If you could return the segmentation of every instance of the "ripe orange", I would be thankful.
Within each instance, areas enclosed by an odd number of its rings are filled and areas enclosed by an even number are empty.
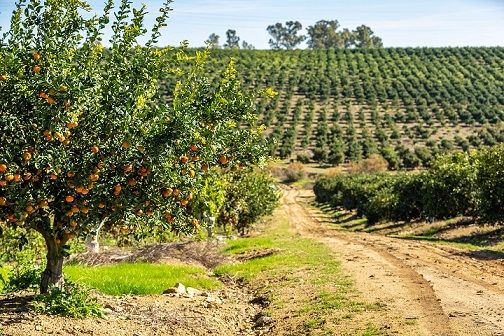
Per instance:
[[[198,151],[198,146],[194,144],[192,145],[191,145],[190,149],[192,149],[190,150],[194,152]]]
[[[176,197],[180,195],[181,191],[178,189],[173,189],[173,194],[172,192],[173,196],[174,196]]]
[[[50,176],[50,180],[55,181],[57,180],[58,176],[57,174],[53,173],[51,173]]]
[[[199,227],[199,223],[198,219],[194,218],[192,220],[192,225],[197,227],[198,225]]]
[[[123,147],[121,148],[127,149],[131,146],[130,145],[129,143],[130,142],[124,141],[121,146]]]
[[[7,165],[5,164],[0,164],[0,173],[5,173],[7,170]]]
[[[192,178],[194,178],[196,174],[196,172],[195,171],[191,169],[190,171],[189,169],[189,176]]]
[[[14,175],[10,174],[5,176],[5,180],[8,182],[12,182],[14,179]]]
[[[128,185],[132,187],[136,185],[137,183],[138,182],[134,179],[129,179],[128,181]]]
[[[26,151],[22,154],[24,155],[22,156],[24,161],[28,161],[31,160],[32,156],[30,152]]]
[[[0,206],[5,206],[7,203],[7,199],[4,197],[0,197]]]
[[[167,212],[164,215],[165,220],[169,223],[172,223],[174,220],[174,218],[172,214]]]
[[[65,201],[68,203],[72,203],[74,201],[74,197],[72,195],[68,195],[65,197]]]
[[[164,198],[171,196],[173,193],[173,189],[171,188],[163,188],[161,191],[163,197],[166,197]]]
[[[36,73],[40,73],[41,69],[42,68],[38,65],[35,65],[32,69],[33,72]]]
[[[129,164],[125,165],[124,165],[123,169],[125,173],[129,173],[133,171],[134,168],[133,165]]]
[[[32,175],[30,172],[26,172],[25,174],[24,172],[23,178],[25,181],[29,181],[31,179]]]
[[[54,105],[56,102],[54,98],[50,96],[49,95],[46,99],[47,103],[50,105]]]
[[[196,155],[197,156],[193,156],[192,159],[192,161],[195,162],[200,160],[200,157]]]
[[[92,174],[89,176],[89,180],[93,182],[95,182],[99,180],[99,175],[97,174]]]
[[[97,154],[99,151],[99,147],[95,145],[91,147],[91,151],[93,154]]]
[[[80,211],[84,214],[88,214],[89,212],[89,208],[85,207],[83,207]]]
[[[106,207],[106,204],[102,202],[101,201],[98,205],[99,208],[102,209]]]
[[[40,93],[39,91],[38,97],[41,98],[45,99],[49,97],[48,96],[47,93],[46,93],[42,91]]]
[[[67,125],[68,128],[72,129],[77,127],[78,125],[78,123],[74,121],[70,122],[68,122]]]
[[[48,201],[46,200],[41,200],[39,203],[39,207],[42,208],[47,208],[48,206]]]
[[[31,205],[30,204],[26,206],[25,211],[29,214],[33,213],[35,210],[35,208]]]
[[[189,200],[187,199],[182,199],[181,201],[180,199],[180,204],[183,206],[187,206],[189,202]]]
[[[8,78],[8,76],[4,74],[3,74],[1,75],[0,76],[0,81],[6,81]]]
[[[38,52],[34,52],[32,55],[34,60],[37,61],[39,61],[41,58],[42,57],[40,53]]]
[[[185,164],[189,161],[189,159],[186,155],[182,155],[180,158],[180,163]]]
[[[229,161],[227,157],[223,155],[220,155],[219,158],[219,163],[223,165],[227,164]]]
[[[75,177],[75,173],[72,171],[68,171],[67,173],[67,177],[70,178],[71,178]]]
[[[73,205],[71,209],[72,212],[75,213],[79,213],[80,211],[79,207],[77,205]]]
[[[22,179],[21,175],[19,174],[14,174],[14,181],[16,182],[20,182]]]
[[[89,193],[90,189],[88,188],[83,188],[82,193],[81,191],[82,195],[87,195]]]
[[[7,184],[7,181],[3,180],[0,180],[0,187],[4,187],[7,186],[8,182]]]
[[[116,184],[118,185],[114,186],[114,191],[120,193],[122,190],[122,186],[120,184]]]
[[[75,220],[71,220],[70,223],[69,223],[72,228],[78,227],[77,226],[77,222]]]
[[[207,164],[203,164],[201,167],[202,171],[207,172],[209,169],[209,165]]]

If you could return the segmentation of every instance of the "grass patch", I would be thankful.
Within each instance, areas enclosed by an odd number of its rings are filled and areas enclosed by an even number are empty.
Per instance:
[[[103,293],[111,295],[121,295],[125,294],[140,295],[149,295],[160,294],[168,288],[172,287],[178,282],[182,283],[186,286],[202,289],[211,289],[219,287],[220,283],[215,279],[208,276],[205,269],[200,267],[184,265],[150,264],[144,263],[118,263],[120,264],[92,267],[77,265],[69,265],[65,267],[64,271],[67,277],[74,282],[83,284],[96,289]]]

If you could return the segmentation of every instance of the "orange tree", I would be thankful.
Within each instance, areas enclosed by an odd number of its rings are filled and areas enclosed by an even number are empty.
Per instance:
[[[190,59],[177,49],[160,49],[153,47],[168,16],[170,0],[165,3],[145,45],[141,47],[137,39],[149,32],[144,27],[145,8],[133,9],[128,0],[123,0],[114,13],[113,0],[107,1],[102,15],[90,17],[88,5],[79,0],[21,0],[13,14],[10,28],[1,39],[0,62],[0,225],[21,226],[38,231],[43,237],[47,246],[46,267],[41,279],[41,293],[54,286],[63,288],[62,263],[68,252],[68,242],[79,235],[86,235],[100,222],[106,220],[126,227],[136,217],[149,217],[162,220],[166,230],[189,233],[199,225],[197,219],[191,217],[189,209],[207,170],[214,165],[232,168],[256,164],[265,159],[261,130],[255,127],[253,99],[241,91],[232,63],[223,73],[217,86],[209,84],[202,73],[206,56],[205,51]],[[192,70],[180,77],[169,104],[160,103],[159,81],[169,72],[180,73],[176,65],[190,60],[194,63]],[[104,30],[111,31],[108,49],[101,46]]]

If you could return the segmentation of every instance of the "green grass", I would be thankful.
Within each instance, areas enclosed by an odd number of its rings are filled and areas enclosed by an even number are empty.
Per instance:
[[[152,264],[141,263],[121,263],[113,265],[91,267],[76,265],[70,265],[65,267],[64,271],[66,276],[71,280],[94,288],[103,293],[111,295],[121,295],[125,294],[140,295],[147,295],[160,294],[165,290],[173,286],[178,282],[182,283],[186,286],[202,289],[211,289],[219,287],[220,283],[217,280],[206,275],[206,270],[200,267],[184,265]]]

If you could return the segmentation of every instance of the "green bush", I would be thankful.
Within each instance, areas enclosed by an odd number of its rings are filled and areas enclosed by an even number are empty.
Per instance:
[[[92,297],[89,289],[83,287],[70,282],[65,283],[65,290],[63,291],[54,286],[47,295],[38,295],[34,300],[31,305],[36,312],[52,315],[56,315],[74,318],[85,318],[91,316],[96,316],[101,317],[103,314],[102,310],[96,299]]]
[[[477,208],[477,214],[485,220],[493,222],[504,222],[504,143],[495,147],[481,150],[476,156],[477,158],[476,162],[477,172],[474,185],[477,186],[476,198]]]

